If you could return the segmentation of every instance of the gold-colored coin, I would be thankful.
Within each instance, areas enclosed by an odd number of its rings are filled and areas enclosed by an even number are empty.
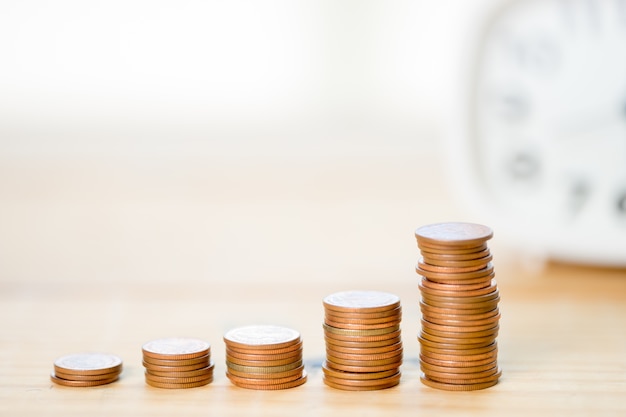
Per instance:
[[[489,274],[481,277],[469,279],[462,279],[460,280],[456,279],[454,275],[446,275],[446,278],[430,278],[422,277],[422,280],[425,280],[431,283],[443,285],[466,285],[483,284],[488,281],[495,279],[495,271]]]
[[[322,370],[325,376],[329,376],[335,378],[341,379],[360,380],[372,380],[381,379],[389,377],[398,373],[398,368],[394,367],[384,371],[374,372],[349,372],[332,369],[331,366],[330,368],[325,360],[322,365]]]
[[[268,360],[247,360],[227,355],[225,360],[229,363],[243,366],[260,367],[270,367],[286,365],[296,362],[300,362],[302,358],[301,355],[284,359]]]
[[[469,326],[463,325],[459,326],[447,325],[441,325],[422,319],[420,321],[423,328],[427,328],[430,334],[440,335],[444,337],[451,333],[470,333],[476,337],[487,336],[485,335],[491,334],[490,331],[498,329],[498,323],[489,323],[478,326]]]
[[[70,374],[65,373],[57,371],[53,373],[57,378],[74,381],[97,381],[115,378],[121,374],[121,371],[116,371],[111,373],[94,375]]]
[[[205,366],[209,363],[210,359],[210,355],[208,354],[203,356],[189,359],[178,359],[174,360],[158,359],[151,357],[144,356],[143,362],[147,363],[151,365],[162,366],[184,366],[202,364]]]
[[[467,391],[480,390],[491,387],[497,384],[498,380],[493,381],[484,383],[474,384],[452,384],[436,382],[429,379],[421,374],[420,379],[423,384],[433,388],[450,391]]]
[[[155,340],[145,343],[142,347],[142,351],[144,359],[148,358],[166,360],[183,360],[196,358],[206,356],[210,354],[210,344],[202,340],[191,338],[165,338]],[[149,362],[155,362],[151,360]]]
[[[118,356],[109,354],[97,353],[77,353],[63,356],[55,360],[54,365],[54,371],[67,374],[80,375],[97,375],[114,373],[122,371],[122,360]]]
[[[227,368],[227,373],[233,376],[249,379],[269,379],[273,380],[276,379],[289,377],[295,375],[300,375],[304,369],[304,364],[294,369],[282,372],[266,373],[259,373],[243,371],[239,371],[232,368]]]
[[[419,283],[422,287],[429,288],[434,290],[449,291],[458,291],[475,290],[484,288],[496,283],[495,279],[491,278],[483,280],[477,283],[471,284],[464,283],[458,284],[438,283],[422,277]]]
[[[443,380],[465,381],[470,380],[492,376],[498,372],[499,368],[497,366],[481,372],[463,373],[438,372],[429,370],[423,373],[428,377],[438,381]]]
[[[454,304],[474,304],[487,303],[497,299],[499,300],[499,291],[497,288],[493,288],[490,292],[485,294],[467,297],[454,295],[453,296],[437,295],[422,291],[421,293],[422,299],[431,302]]]
[[[349,338],[346,340],[341,340],[330,338],[327,336],[325,336],[325,341],[327,345],[338,346],[348,348],[367,349],[372,348],[387,347],[401,342],[400,330],[393,337],[380,340],[368,341],[354,341]]]
[[[456,248],[448,247],[440,245],[431,245],[418,242],[417,241],[417,245],[421,253],[434,254],[457,255],[470,255],[484,251],[489,249],[486,243],[476,246],[465,248]]]
[[[391,325],[391,323],[398,324],[401,320],[401,316],[397,315],[379,318],[369,319],[362,319],[349,317],[345,317],[335,316],[331,314],[325,314],[325,323],[332,325],[331,323],[337,323],[337,327],[342,327],[342,324],[353,325],[365,325],[369,326],[374,325],[379,325],[380,327],[384,327],[384,325]]]
[[[335,365],[358,366],[381,366],[390,364],[394,364],[402,361],[403,356],[401,351],[400,353],[394,356],[383,359],[369,360],[361,360],[357,358],[353,359],[346,359],[333,356],[326,354],[326,361]]]
[[[168,377],[194,377],[202,375],[206,375],[213,372],[214,368],[214,363],[209,364],[211,365],[196,370],[188,371],[160,371],[148,368],[146,368],[146,372],[150,374],[155,376]]]
[[[235,352],[243,354],[264,355],[268,355],[287,354],[296,352],[302,350],[303,342],[301,340],[296,343],[288,346],[276,349],[268,349],[266,348],[260,349],[250,346],[245,347],[241,346],[234,346],[230,344],[226,344],[226,349],[231,352]]]
[[[224,335],[224,341],[228,347],[254,348],[259,350],[264,349],[278,349],[293,345],[300,342],[300,333],[292,329],[280,326],[268,325],[253,325],[236,328],[229,331]]]
[[[392,310],[400,306],[400,298],[393,294],[377,291],[345,291],[332,294],[323,299],[323,306],[328,310],[343,312],[356,312],[369,313]]]
[[[339,352],[327,347],[326,352],[328,357],[332,357],[337,358],[350,360],[363,362],[364,361],[373,361],[390,358],[397,356],[402,354],[403,348],[401,347],[393,351],[386,352],[380,353],[362,353],[358,354],[350,353]]]
[[[231,378],[231,382],[235,385],[241,388],[251,389],[256,390],[278,390],[289,389],[297,387],[303,385],[307,380],[307,375],[305,371],[303,374],[299,379],[291,381],[285,383],[275,384],[265,384],[267,385],[253,383],[249,383],[237,381],[237,382]]]
[[[420,336],[424,339],[439,343],[451,345],[479,345],[482,343],[488,344],[492,343],[495,339],[495,335],[490,335],[485,337],[471,338],[453,338],[436,336],[431,334],[423,329]]]
[[[112,383],[118,380],[119,376],[117,375],[113,377],[107,379],[93,380],[69,380],[57,377],[53,372],[50,376],[51,381],[57,384],[65,386],[74,387],[91,387],[104,385]]]
[[[501,318],[499,314],[490,318],[483,319],[477,320],[458,320],[442,319],[436,316],[426,315],[422,314],[422,318],[427,321],[431,323],[445,326],[468,327],[472,327],[488,325],[496,325]]]
[[[473,290],[469,289],[455,289],[447,290],[435,289],[424,286],[422,282],[418,285],[421,292],[430,295],[434,296],[447,297],[474,297],[489,294],[497,290],[497,285],[493,279],[491,285],[478,289]]]
[[[327,382],[342,386],[370,388],[375,389],[379,387],[384,387],[386,388],[391,386],[396,385],[400,382],[401,376],[401,372],[396,372],[396,373],[388,377],[377,379],[354,379],[336,378],[328,375],[324,375],[324,381]]]
[[[479,360],[490,359],[494,360],[497,359],[498,352],[497,348],[488,352],[477,354],[452,354],[454,355],[442,354],[423,350],[419,353],[423,356],[431,358],[434,360],[451,361],[462,361],[466,362]]]
[[[431,245],[455,248],[474,247],[483,244],[493,237],[493,231],[488,227],[480,224],[459,222],[450,222],[446,223],[439,223],[422,226],[415,230],[415,235],[416,239],[420,244]]]
[[[471,350],[483,348],[491,345],[495,343],[495,339],[489,338],[485,338],[485,340],[477,343],[444,343],[439,341],[433,341],[423,338],[421,333],[418,337],[418,342],[419,340],[421,346],[451,350]]]
[[[435,330],[429,327],[423,326],[422,331],[430,336],[443,338],[448,339],[481,339],[490,337],[495,340],[498,334],[499,330],[499,325],[491,329],[483,331],[460,333],[462,332],[455,332],[441,331]]]
[[[228,369],[241,372],[252,374],[257,374],[264,373],[268,374],[275,373],[279,373],[291,370],[300,367],[302,364],[302,360],[298,360],[284,365],[274,366],[247,366],[241,365],[227,361],[226,362]]]
[[[213,377],[195,382],[185,383],[168,383],[156,382],[152,380],[146,379],[146,384],[157,388],[168,389],[186,389],[200,387],[205,386],[209,384],[213,381]]]
[[[421,353],[425,354],[434,355],[432,354],[441,355],[453,356],[455,355],[459,356],[481,354],[487,353],[497,349],[497,344],[495,341],[490,344],[486,346],[478,348],[470,349],[455,349],[457,348],[450,349],[444,348],[434,347],[420,343],[420,347]]]
[[[461,310],[465,310],[464,313],[470,314],[470,312],[476,312],[480,311],[483,312],[487,309],[493,309],[497,307],[500,300],[499,296],[491,300],[473,303],[465,302],[442,302],[438,300],[434,300],[433,298],[422,295],[421,302],[422,302],[431,307],[435,307],[449,311]]]
[[[494,309],[484,313],[464,314],[458,312],[450,313],[442,313],[430,311],[429,312],[428,308],[422,309],[422,313],[423,317],[429,317],[436,318],[437,320],[460,321],[460,322],[467,321],[474,321],[489,320],[500,317],[500,313],[497,307]]]
[[[447,368],[463,368],[481,366],[491,364],[497,359],[497,354],[496,357],[490,357],[486,359],[479,360],[465,361],[447,361],[436,359],[420,354],[420,358],[421,362],[427,364]]]
[[[441,266],[429,264],[424,262],[422,257],[418,262],[418,268],[421,270],[435,273],[448,274],[452,274],[469,273],[482,270],[486,268],[490,261],[476,263],[472,265],[468,266],[461,267],[447,266]]]
[[[502,373],[501,369],[498,369],[497,372],[492,375],[487,376],[483,377],[477,377],[469,379],[458,379],[454,378],[450,379],[437,377],[431,374],[425,374],[430,380],[442,383],[455,384],[476,384],[487,383],[491,382],[496,381],[500,378]]]
[[[431,305],[422,301],[421,300],[419,304],[421,312],[438,314],[451,315],[467,316],[492,312],[497,309],[497,302],[495,307],[492,302],[485,305],[477,305],[463,306],[466,307],[471,307],[469,308],[453,308],[439,307]]]
[[[391,333],[384,334],[377,336],[355,336],[336,334],[325,332],[325,339],[329,340],[338,341],[366,342],[370,342],[385,341],[387,345],[387,343],[392,343],[386,341],[394,339],[400,336],[401,332],[398,328],[398,330]]]

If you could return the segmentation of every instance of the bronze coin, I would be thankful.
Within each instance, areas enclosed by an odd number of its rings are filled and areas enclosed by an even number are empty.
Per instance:
[[[464,381],[492,376],[497,373],[498,373],[499,369],[496,365],[495,367],[489,369],[481,372],[463,373],[438,372],[434,371],[430,371],[423,372],[426,376],[435,380],[445,380]]]
[[[226,353],[227,357],[231,357],[244,360],[261,361],[268,361],[277,360],[298,358],[302,357],[302,349],[290,352],[275,354],[263,354],[265,353],[253,354],[243,353],[226,348]]]
[[[323,379],[323,383],[332,388],[348,391],[369,391],[386,389],[391,388],[399,384],[399,379],[396,381],[389,382],[385,384],[370,386],[350,385],[342,384],[338,384],[325,378]]]
[[[453,274],[449,272],[440,272],[428,270],[421,268],[419,263],[415,267],[417,274],[430,280],[437,282],[446,282],[446,280],[451,280],[464,282],[470,280],[476,280],[480,278],[486,278],[494,273],[494,266],[490,263],[483,268],[471,271],[461,272],[457,272]]]
[[[420,309],[423,313],[430,314],[456,315],[459,316],[469,316],[479,314],[483,314],[491,312],[498,309],[497,304],[493,307],[492,303],[480,306],[475,306],[471,305],[467,307],[473,307],[471,308],[463,309],[444,307],[438,307],[419,301]]]
[[[212,377],[206,379],[195,382],[187,383],[168,383],[156,382],[152,380],[148,379],[145,380],[147,385],[158,388],[167,389],[186,389],[200,387],[205,386],[212,382],[213,378]]]
[[[494,362],[498,358],[492,357],[480,360],[462,361],[461,360],[457,361],[454,360],[446,361],[433,358],[420,354],[420,362],[441,367],[450,368],[460,368],[473,367],[490,364]]]
[[[239,371],[231,368],[227,368],[227,373],[232,376],[249,379],[268,379],[272,380],[282,378],[290,377],[294,375],[301,375],[304,369],[306,368],[302,365],[296,368],[282,372],[264,373],[253,372],[243,371]]]
[[[210,354],[210,344],[202,340],[190,338],[165,338],[155,340],[145,343],[142,347],[143,358],[147,358],[167,360],[180,360],[191,359],[205,356]]]
[[[479,354],[460,354],[447,355],[435,353],[423,350],[421,350],[420,354],[427,357],[437,360],[448,361],[466,361],[481,360],[489,358],[493,360],[497,358],[498,351],[495,349],[488,352],[483,353]]]
[[[236,328],[228,331],[224,336],[224,341],[228,347],[254,348],[259,350],[264,349],[278,349],[293,345],[300,342],[300,333],[295,330],[281,326],[267,325],[252,325]]]
[[[422,314],[422,318],[428,322],[440,325],[447,326],[466,327],[464,326],[472,327],[488,325],[489,324],[494,325],[498,323],[500,319],[500,313],[490,318],[483,319],[477,320],[458,320],[442,319],[436,316],[431,316],[427,314]]]
[[[492,330],[481,332],[470,332],[462,333],[442,332],[431,329],[427,327],[422,327],[422,333],[431,340],[438,337],[442,343],[450,343],[449,341],[453,340],[458,344],[460,340],[473,340],[479,343],[478,341],[487,340],[491,339],[491,340],[495,341],[500,327],[497,327]]]
[[[480,289],[488,287],[493,284],[497,284],[495,279],[490,278],[479,282],[474,284],[450,284],[434,282],[422,277],[419,284],[423,287],[435,290],[446,291],[468,291]]]
[[[54,371],[67,374],[84,375],[93,375],[108,374],[121,371],[122,367],[122,360],[118,356],[109,354],[99,353],[78,353],[63,356],[55,360],[54,365]]]
[[[146,368],[146,372],[153,376],[162,377],[179,377],[186,378],[193,377],[210,374],[213,372],[215,364],[212,362],[206,367],[190,371],[162,371]]]
[[[479,333],[483,334],[488,335],[490,330],[498,329],[498,323],[488,323],[484,325],[476,326],[462,326],[442,325],[430,322],[425,319],[420,320],[422,327],[427,328],[431,334],[437,334],[431,332],[434,331],[446,334],[447,333],[468,333],[472,334],[476,337],[483,337]]]
[[[333,369],[329,367],[325,360],[322,365],[322,370],[325,376],[329,376],[335,378],[342,379],[361,380],[380,379],[389,377],[398,373],[398,368],[392,368],[388,370],[384,371],[374,372],[349,372],[337,370]]]
[[[375,354],[380,354],[388,352],[392,352],[403,348],[402,342],[398,341],[400,342],[390,345],[378,347],[360,348],[347,347],[329,344],[327,342],[326,346],[327,350],[330,350],[336,353],[350,354],[352,355]]]
[[[290,382],[301,378],[305,372],[303,368],[300,372],[294,374],[289,376],[278,378],[249,378],[237,376],[232,374],[227,371],[226,375],[228,379],[236,383],[241,383],[262,385],[277,384],[281,384]]]
[[[461,260],[447,260],[428,258],[422,253],[422,258],[421,260],[422,264],[417,264],[423,269],[430,270],[434,272],[446,272],[444,270],[449,270],[452,272],[470,272],[482,268],[492,261],[493,257],[490,253],[480,258]]]
[[[244,366],[259,367],[270,367],[286,365],[296,362],[303,360],[301,355],[291,358],[282,359],[274,360],[247,360],[234,357],[227,355],[225,360],[230,363]]]
[[[118,377],[121,373],[120,371],[116,371],[111,373],[94,375],[69,374],[57,371],[53,373],[57,378],[66,380],[77,381],[97,381],[115,378]]]
[[[194,371],[199,369],[206,368],[207,363],[201,363],[183,366],[164,366],[156,365],[142,361],[143,366],[151,372],[153,373],[156,372],[179,372]]]
[[[496,308],[498,305],[500,300],[499,296],[491,300],[475,302],[445,301],[436,300],[430,297],[427,297],[422,294],[421,301],[426,304],[430,306],[449,310],[447,311],[460,310],[466,310],[471,311],[485,309],[489,308],[490,309]]]
[[[420,252],[425,261],[429,264],[428,259],[438,261],[451,261],[455,262],[462,261],[473,260],[483,258],[491,254],[489,249],[485,246],[482,250],[476,252],[466,253],[449,253],[444,250],[439,252],[430,252],[426,250],[421,250]]]
[[[112,383],[119,379],[119,374],[107,379],[93,380],[69,380],[57,377],[54,373],[51,373],[50,376],[51,381],[57,384],[65,386],[74,387],[91,387],[104,385]]]
[[[422,316],[425,317],[434,318],[438,320],[457,321],[462,322],[467,321],[471,322],[485,320],[490,320],[500,318],[501,315],[499,310],[497,307],[494,309],[484,313],[464,314],[456,313],[458,314],[449,314],[430,311],[427,309],[422,310]]]
[[[443,344],[456,345],[454,344],[463,345],[477,345],[483,343],[489,344],[495,340],[495,336],[489,336],[473,338],[464,338],[466,337],[458,338],[449,338],[433,335],[423,329],[420,335],[423,339],[429,340],[433,342],[438,342]]]
[[[358,337],[365,337],[382,336],[391,334],[399,330],[399,325],[385,326],[387,327],[372,329],[347,329],[339,328],[325,324],[323,324],[323,328],[325,332],[329,334],[341,336]]]
[[[335,365],[358,366],[379,366],[398,363],[401,362],[403,357],[402,352],[400,352],[394,356],[383,359],[377,359],[375,360],[371,359],[361,360],[358,358],[350,359],[346,359],[333,356],[326,354],[326,361]]]
[[[395,336],[388,339],[379,340],[373,341],[353,341],[349,339],[347,340],[339,340],[331,338],[325,335],[325,341],[328,346],[336,347],[337,346],[348,348],[367,349],[374,348],[387,347],[393,345],[397,343],[401,343],[400,331],[398,331]]]
[[[190,359],[182,359],[172,360],[158,359],[144,356],[143,361],[151,365],[164,366],[187,366],[189,365],[204,364],[205,367],[210,361],[210,355],[207,355]]]
[[[436,382],[429,379],[423,375],[420,375],[420,380],[423,384],[428,386],[432,388],[444,390],[449,391],[469,391],[486,389],[495,385],[499,382],[497,380],[485,383],[475,384],[451,384]]]
[[[501,377],[502,371],[498,368],[496,372],[492,375],[483,377],[477,377],[469,379],[447,378],[443,378],[435,376],[432,374],[425,374],[430,380],[442,383],[455,384],[475,384],[486,383],[496,381]]]
[[[150,380],[148,381],[159,383],[177,384],[184,383],[193,383],[202,381],[213,378],[213,373],[211,372],[205,373],[207,374],[191,377],[166,377],[154,375],[147,372],[146,371],[144,375],[146,381]]]
[[[395,363],[373,366],[365,366],[345,365],[332,362],[327,360],[327,367],[335,370],[342,371],[359,373],[360,372],[378,372],[385,371],[399,368],[403,362],[401,360]]]
[[[332,321],[327,318],[325,320],[325,324],[331,327],[336,329],[357,330],[368,330],[381,329],[394,328],[400,325],[400,319],[394,321],[374,324],[349,323]]]
[[[267,374],[276,373],[280,373],[294,369],[302,366],[302,360],[298,360],[287,364],[275,366],[252,366],[240,365],[232,362],[226,361],[226,364],[229,370],[231,370],[253,374],[259,374],[263,373]]]
[[[478,343],[445,343],[424,339],[421,333],[419,337],[418,335],[418,340],[421,346],[425,346],[430,348],[450,350],[472,350],[484,348],[491,345],[495,343],[495,339],[485,338],[485,340]]]
[[[417,245],[420,250],[420,253],[437,254],[454,255],[458,255],[473,254],[487,250],[488,252],[488,246],[486,243],[476,246],[464,248],[456,248],[448,247],[440,245],[433,245],[417,242]]]
[[[226,344],[226,349],[230,352],[235,352],[243,354],[262,355],[260,354],[267,355],[289,354],[302,350],[303,343],[301,339],[300,341],[292,345],[287,346],[282,348],[274,349],[257,349],[254,347],[248,347],[234,346],[230,344]]]
[[[469,303],[473,304],[493,301],[495,299],[499,298],[499,291],[497,287],[490,287],[491,291],[485,294],[466,297],[464,296],[459,296],[458,294],[452,295],[440,295],[432,294],[429,292],[421,291],[421,295],[422,299],[436,302],[441,303]]]
[[[377,319],[389,317],[401,317],[402,306],[395,307],[397,308],[382,311],[372,312],[346,312],[342,311],[332,310],[325,309],[325,315],[331,317],[340,322],[339,318],[345,318],[361,320],[362,319],[364,320]]]
[[[306,372],[303,372],[303,375],[298,379],[284,383],[276,384],[267,384],[265,385],[253,383],[240,382],[238,379],[236,383],[235,380],[231,379],[231,382],[235,385],[241,388],[251,389],[256,390],[278,390],[294,388],[302,385],[306,382],[307,378]]]
[[[467,289],[448,289],[450,290],[435,289],[424,286],[421,282],[418,287],[422,294],[426,293],[425,294],[433,296],[448,297],[473,297],[485,295],[493,292],[497,290],[497,285],[495,281],[496,280],[492,280],[491,285],[478,289],[473,290]]]
[[[425,345],[420,342],[420,350],[423,352],[427,352],[444,355],[463,355],[480,354],[489,352],[497,348],[497,342],[494,341],[490,344],[482,347],[469,349],[459,349],[458,346],[435,347],[430,345]]]
[[[470,366],[458,367],[444,366],[434,365],[424,361],[420,361],[420,368],[423,372],[427,373],[431,371],[449,373],[467,374],[471,374],[485,371],[492,368],[497,367],[497,362],[495,360],[489,363],[482,365]]]
[[[399,329],[391,333],[384,334],[377,336],[354,336],[337,334],[325,332],[325,339],[334,341],[332,343],[338,344],[339,341],[366,342],[388,341],[389,340],[395,339],[401,335],[401,331]],[[390,344],[391,342],[387,342]]]
[[[393,294],[377,291],[345,291],[332,294],[324,298],[323,302],[325,309],[343,312],[359,312],[368,313],[391,310],[400,306],[400,298]]]
[[[440,245],[447,247],[461,247],[476,246],[484,243],[493,237],[493,232],[488,226],[473,223],[457,222],[449,222],[447,223],[439,223],[422,226],[415,230],[415,236],[418,242],[426,244]]]
[[[461,267],[447,266],[439,266],[425,263],[421,257],[418,261],[418,268],[423,271],[444,274],[452,274],[469,273],[477,271],[484,270],[487,266],[489,262],[481,262],[468,266]]]
[[[328,375],[324,375],[324,380],[338,385],[342,385],[356,387],[378,387],[383,386],[387,387],[389,384],[394,383],[397,385],[400,381],[401,377],[401,372],[397,372],[390,376],[385,378],[375,379],[352,379],[336,378]]]
[[[426,280],[430,283],[445,285],[470,285],[482,283],[495,279],[495,272],[488,274],[488,275],[476,278],[470,279],[464,279],[458,280],[452,275],[448,275],[444,278],[442,277],[430,278],[422,277],[422,280]]]
[[[385,317],[373,319],[363,319],[344,317],[337,317],[332,315],[326,314],[325,317],[325,322],[330,325],[330,323],[337,323],[337,327],[342,327],[341,323],[342,324],[353,325],[383,325],[398,324],[401,320],[401,316],[396,315],[394,316]]]

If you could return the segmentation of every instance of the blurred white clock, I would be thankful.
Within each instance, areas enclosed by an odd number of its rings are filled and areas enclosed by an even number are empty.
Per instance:
[[[486,222],[509,238],[532,251],[556,258],[579,262],[626,267],[626,0],[519,0],[503,2],[487,11],[481,25],[476,26],[463,63],[458,69],[464,73],[463,83],[455,99],[460,108],[452,137],[450,152],[454,158],[455,177],[465,198],[475,204]]]

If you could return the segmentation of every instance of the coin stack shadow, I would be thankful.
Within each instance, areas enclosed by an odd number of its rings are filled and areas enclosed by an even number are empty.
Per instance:
[[[205,386],[213,381],[213,375],[214,365],[211,361],[210,344],[196,339],[182,339],[172,338],[170,339],[161,339],[146,343],[142,348],[143,364],[145,368],[145,380],[148,385],[159,388],[172,389],[181,389]],[[196,349],[180,348],[188,346],[200,347]]]
[[[90,387],[108,384],[117,381],[122,371],[122,359],[115,355],[96,353],[77,353],[58,358],[54,363],[54,371],[50,376],[51,380],[55,383],[60,385],[74,387]]]
[[[279,390],[292,388],[305,384],[307,377],[302,358],[303,344],[299,332],[285,327],[269,325],[254,325],[235,328],[223,335],[226,347],[226,362],[227,368],[226,375],[233,384],[242,388],[258,390]]]
[[[498,333],[500,315],[498,305],[500,299],[490,251],[486,243],[493,235],[491,229],[485,226],[469,223],[440,223],[417,228],[415,235],[422,256],[416,268],[417,273],[422,276],[419,286],[421,294],[422,329],[418,338],[420,345],[421,380],[426,386],[453,391],[466,391],[487,388],[497,384],[501,371],[497,363],[498,349],[496,339]]]
[[[338,389],[354,391],[375,390],[389,388],[399,384],[401,376],[400,369],[403,358],[403,350],[400,331],[401,313],[400,298],[392,294],[373,291],[347,291],[330,295],[323,300],[325,312],[324,328],[326,348],[326,360],[322,367],[324,375],[323,381],[326,385]]]

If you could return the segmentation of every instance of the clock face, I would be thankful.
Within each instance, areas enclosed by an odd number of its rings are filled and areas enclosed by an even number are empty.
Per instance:
[[[604,247],[609,242],[626,246],[626,1],[531,0],[508,3],[488,23],[478,51],[470,101],[471,139],[476,172],[486,197],[496,210],[510,214],[510,219],[521,219],[545,232],[560,234],[556,239],[584,239]]]

